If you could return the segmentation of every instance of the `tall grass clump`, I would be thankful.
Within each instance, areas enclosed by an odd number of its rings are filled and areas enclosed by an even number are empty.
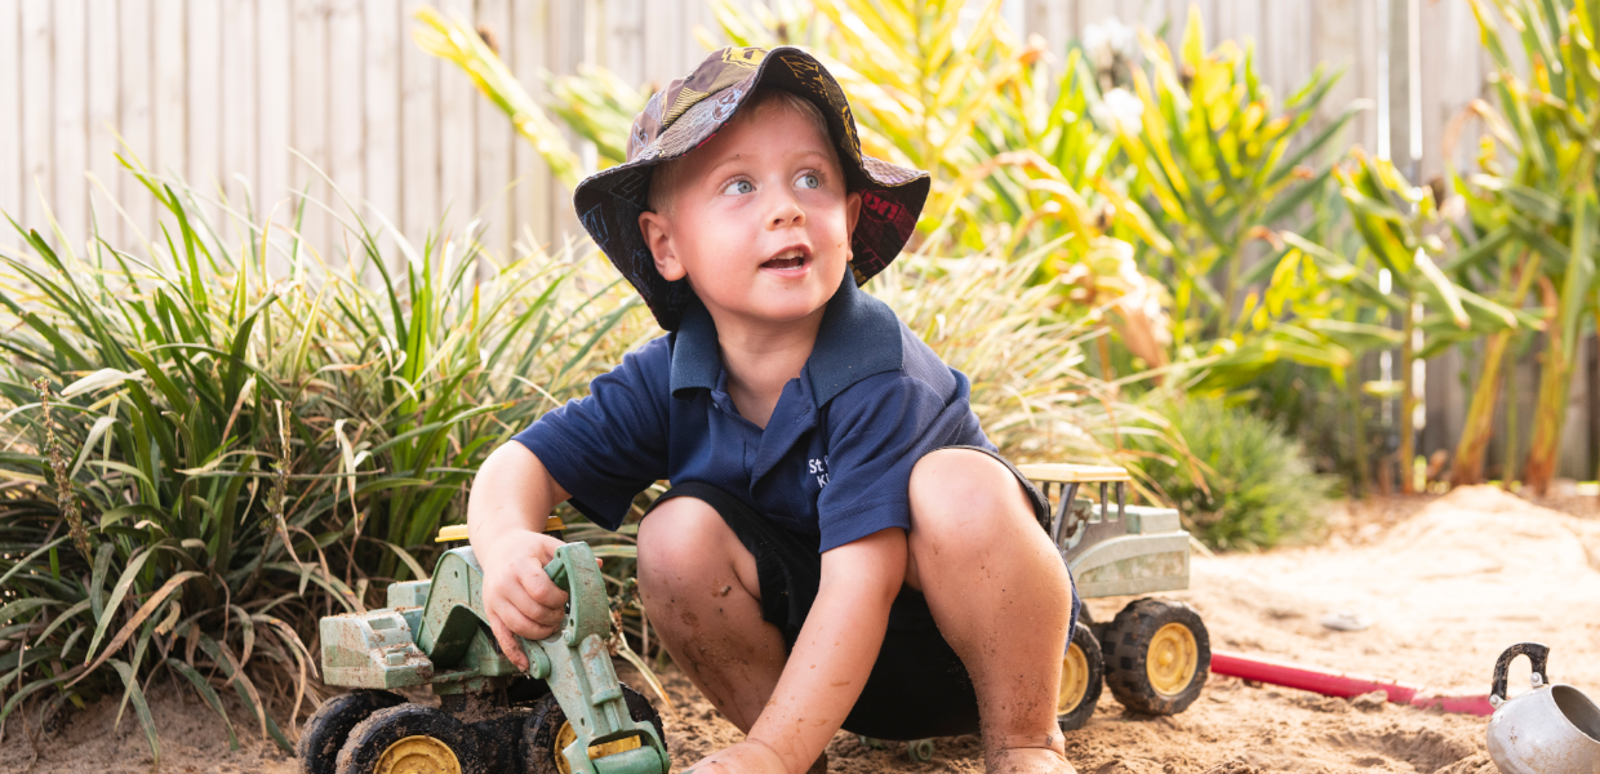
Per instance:
[[[1050,259],[1055,245],[1047,245],[1009,261],[992,252],[964,258],[942,258],[920,253],[901,257],[866,287],[890,305],[908,325],[947,364],[965,373],[971,384],[971,405],[988,437],[1009,457],[1019,461],[1133,461],[1146,451],[1127,442],[1131,437],[1148,436],[1146,447],[1172,463],[1183,456],[1162,429],[1163,419],[1121,399],[1117,385],[1084,373],[1085,347],[1106,333],[1093,316],[1075,314],[1059,303],[1062,279],[1036,280],[1042,263]]]
[[[1176,435],[1180,435],[1197,467],[1202,468],[1203,482],[1195,480],[1187,471],[1152,459],[1141,464],[1144,472],[1188,521],[1192,531],[1209,546],[1225,549],[1256,549],[1316,539],[1321,527],[1320,511],[1333,494],[1331,479],[1314,473],[1301,445],[1275,424],[1241,407],[1229,406],[1220,400],[1191,397],[1165,405],[1162,410]]]
[[[14,223],[23,249],[0,248],[0,428],[7,444],[0,452],[0,588],[0,722],[24,705],[44,713],[111,693],[134,705],[157,761],[161,753],[143,693],[151,678],[166,671],[188,683],[236,730],[215,692],[231,687],[253,714],[248,723],[287,748],[296,716],[318,703],[316,643],[302,638],[323,614],[364,610],[389,580],[425,576],[438,549],[429,543],[440,524],[464,519],[465,488],[483,456],[545,410],[581,390],[597,368],[612,363],[638,320],[632,295],[588,276],[572,249],[505,262],[483,251],[469,229],[412,244],[375,215],[373,227],[353,205],[341,211],[347,249],[306,244],[295,229],[307,200],[255,213],[248,202],[220,201],[123,161],[160,207],[161,232],[130,246],[111,244],[95,229],[84,243]]]

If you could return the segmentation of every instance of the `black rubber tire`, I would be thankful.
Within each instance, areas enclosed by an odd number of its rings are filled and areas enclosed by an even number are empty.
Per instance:
[[[533,713],[524,726],[520,752],[525,774],[561,774],[555,759],[561,753],[555,746],[557,735],[567,719],[554,694],[543,696],[534,706]],[[667,741],[661,716],[645,697],[625,684],[620,684],[630,716],[635,722],[650,722],[665,747]]]
[[[1093,714],[1103,690],[1105,672],[1101,648],[1090,628],[1081,621],[1075,627],[1069,648],[1073,648],[1082,653],[1088,672],[1084,690],[1076,705],[1069,712],[1057,715],[1058,725],[1063,732],[1073,731],[1082,728]]]
[[[1099,622],[1094,619],[1088,606],[1085,604],[1080,607],[1078,622],[1088,626],[1096,641],[1097,645],[1104,642],[1110,625],[1110,622]]]
[[[520,743],[526,723],[532,717],[532,708],[524,706],[508,708],[503,714],[490,719],[471,724],[488,752],[493,752],[494,771],[501,774],[527,774],[520,753]]]
[[[296,746],[296,753],[301,774],[335,774],[337,758],[352,729],[376,711],[406,703],[404,698],[389,691],[360,689],[327,699],[307,721]]]
[[[426,706],[408,703],[375,712],[353,729],[338,756],[336,774],[376,774],[377,766],[384,753],[398,741],[415,736],[428,737],[441,743],[453,753],[462,774],[488,774],[496,770],[496,750],[482,741],[476,731],[448,713]]]
[[[1198,612],[1186,604],[1166,599],[1144,598],[1130,603],[1119,612],[1107,629],[1107,636],[1101,643],[1104,654],[1106,684],[1118,702],[1131,711],[1151,715],[1172,715],[1184,711],[1197,699],[1207,679],[1210,659],[1209,636]],[[1181,624],[1192,634],[1196,645],[1196,662],[1193,675],[1183,687],[1174,693],[1161,692],[1151,684],[1147,667],[1152,640],[1160,629],[1170,624]]]

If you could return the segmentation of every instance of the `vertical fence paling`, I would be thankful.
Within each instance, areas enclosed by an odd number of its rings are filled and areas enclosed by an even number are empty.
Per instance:
[[[236,199],[244,189],[234,174],[247,178],[258,210],[279,206],[276,226],[288,226],[288,194],[302,190],[327,203],[333,195],[306,162],[320,166],[347,195],[368,200],[417,240],[450,207],[446,227],[457,231],[481,214],[488,245],[503,256],[522,236],[548,245],[575,228],[568,193],[462,76],[419,51],[410,41],[412,0],[0,0],[0,209],[37,228],[44,224],[40,193],[70,234],[82,235],[93,201],[101,221],[118,217],[83,175],[90,169],[125,206],[132,226],[107,229],[124,240],[156,234],[153,207],[109,160],[115,130],[151,170],[177,172],[201,188]],[[1178,34],[1190,3],[1196,1],[1207,21],[1208,41],[1252,39],[1266,80],[1280,98],[1319,62],[1347,70],[1330,107],[1377,94],[1377,0],[1008,0],[1007,16],[1046,40],[1057,54],[1088,25],[1113,17]],[[704,0],[436,0],[439,6],[464,14],[491,31],[508,63],[535,95],[543,93],[538,72],[573,73],[584,62],[603,64],[636,83],[663,81],[691,67],[702,55],[693,30],[714,25]],[[1423,181],[1444,171],[1443,126],[1481,92],[1485,63],[1467,0],[1421,3]],[[1427,366],[1429,416],[1420,451],[1450,448],[1460,432],[1465,395],[1459,369],[1474,365],[1470,356],[1438,358]],[[1593,432],[1572,434],[1562,473],[1589,478],[1597,444]],[[333,219],[312,207],[304,228],[312,244],[336,260]],[[1589,369],[1581,369],[1573,393],[1573,427],[1593,426]],[[1369,113],[1353,123],[1348,142],[1376,150],[1376,117]],[[1463,137],[1457,161],[1472,154],[1472,137]],[[1534,365],[1525,358],[1515,369],[1524,376]]]

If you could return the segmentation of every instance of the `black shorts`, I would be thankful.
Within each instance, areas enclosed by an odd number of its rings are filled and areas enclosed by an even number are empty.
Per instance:
[[[979,730],[979,712],[972,681],[958,656],[940,634],[922,593],[904,585],[891,606],[885,639],[863,692],[842,727],[848,731],[879,739],[904,740],[975,733]],[[736,497],[712,485],[693,481],[676,484],[650,507],[679,496],[697,499],[714,508],[755,558],[760,586],[763,620],[778,627],[791,650],[819,591],[821,564],[820,537],[791,532],[756,513]],[[954,447],[984,451],[1002,462],[1014,473],[1033,504],[1037,519],[1046,519],[1049,509],[1045,496],[1004,458],[980,447]],[[1073,591],[1071,622],[1076,624],[1080,602]]]

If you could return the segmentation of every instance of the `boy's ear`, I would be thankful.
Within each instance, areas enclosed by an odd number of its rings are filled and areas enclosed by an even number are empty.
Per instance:
[[[847,243],[846,248],[848,252],[853,241],[854,231],[858,223],[860,211],[862,204],[862,195],[858,192],[851,192],[847,194],[845,206],[847,221]]]
[[[655,265],[659,274],[668,281],[675,281],[682,278],[686,273],[681,263],[678,259],[673,245],[669,220],[660,213],[645,211],[640,214],[638,223],[647,248],[651,251]]]

